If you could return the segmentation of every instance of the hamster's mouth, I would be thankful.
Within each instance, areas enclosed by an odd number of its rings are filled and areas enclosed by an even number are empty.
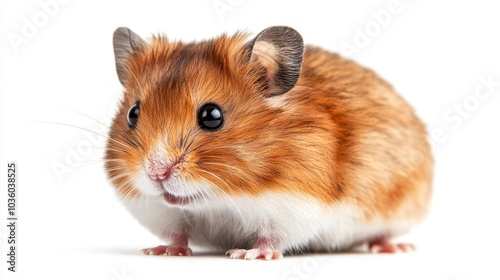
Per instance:
[[[191,203],[197,199],[198,199],[198,196],[192,196],[182,197],[174,195],[168,192],[165,192],[163,195],[164,200],[169,204],[174,205],[186,205],[190,203]]]

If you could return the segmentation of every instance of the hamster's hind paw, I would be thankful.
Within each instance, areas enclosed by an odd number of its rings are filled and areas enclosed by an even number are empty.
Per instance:
[[[376,254],[379,253],[407,253],[414,252],[416,249],[415,245],[411,243],[392,243],[389,241],[385,239],[379,239],[381,240],[376,240],[369,243],[369,247],[370,253]]]
[[[159,256],[157,255],[170,256],[190,256],[192,255],[192,251],[189,247],[185,246],[176,246],[170,245],[172,246],[159,246],[152,248],[148,248],[141,250],[141,254],[144,255],[152,255]]]
[[[280,251],[271,249],[265,249],[255,248],[253,249],[232,249],[226,252],[226,255],[229,255],[230,258],[233,259],[256,260],[254,259],[271,260],[275,260],[282,259],[283,257],[282,253]]]

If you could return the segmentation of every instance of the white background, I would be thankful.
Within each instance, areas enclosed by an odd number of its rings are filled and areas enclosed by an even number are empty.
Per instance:
[[[237,0],[173,1],[60,1],[45,11],[42,5],[50,0],[22,1],[5,0],[1,2],[0,86],[1,126],[1,204],[2,225],[0,229],[1,252],[0,279],[165,279],[216,276],[220,278],[247,279],[370,279],[439,279],[444,280],[499,279],[498,254],[500,250],[500,178],[500,63],[499,8],[494,1],[420,1],[400,0],[384,22],[377,23],[375,18],[390,6],[391,0],[363,1],[263,1]],[[403,239],[415,242],[420,249],[417,253],[406,255],[341,254],[285,257],[282,261],[273,262],[229,260],[220,255],[202,254],[191,258],[138,256],[138,251],[144,247],[159,245],[159,241],[138,225],[121,206],[112,193],[102,168],[103,137],[85,132],[89,129],[106,134],[106,128],[90,118],[109,123],[121,94],[121,87],[116,76],[112,48],[112,33],[118,26],[127,26],[144,37],[163,32],[173,39],[198,40],[241,29],[256,33],[271,25],[290,25],[300,31],[306,41],[346,55],[375,70],[392,84],[415,108],[431,131],[436,161],[435,192],[432,211],[427,221]],[[18,161],[18,273],[7,272],[5,263],[7,230],[4,225],[6,210],[6,163],[10,160]],[[481,83],[481,78],[498,81],[488,92]],[[349,45],[356,49],[355,54],[344,48]],[[461,105],[465,111],[460,115],[457,110]],[[476,90],[484,95],[475,97]]]

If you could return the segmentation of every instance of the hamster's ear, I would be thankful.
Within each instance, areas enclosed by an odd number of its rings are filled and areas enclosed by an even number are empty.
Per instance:
[[[286,26],[274,26],[266,29],[259,33],[254,40],[250,42],[248,46],[251,51],[250,61],[258,61],[266,70],[266,78],[270,96],[279,95],[289,91],[294,87],[299,77],[301,70],[304,51],[304,44],[301,35],[295,30]]]
[[[121,83],[125,85],[126,76],[127,73],[126,64],[131,54],[136,51],[140,51],[146,44],[146,42],[131,30],[125,27],[120,27],[115,30],[113,37],[113,43],[115,58],[115,63],[118,76]]]

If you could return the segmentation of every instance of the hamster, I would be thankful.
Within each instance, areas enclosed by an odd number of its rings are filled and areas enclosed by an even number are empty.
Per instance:
[[[413,251],[413,245],[391,243],[391,238],[404,234],[424,219],[428,212],[432,191],[433,159],[427,139],[426,129],[411,107],[391,86],[372,71],[321,48],[304,44],[301,35],[289,26],[274,26],[264,30],[254,37],[242,32],[197,42],[169,41],[165,36],[154,36],[147,41],[123,26],[114,31],[113,43],[118,77],[124,88],[124,95],[119,109],[111,125],[105,155],[105,170],[119,198],[138,222],[163,241],[165,245],[142,250],[146,255],[192,255],[191,246],[223,253],[234,259],[281,259],[284,253],[305,252],[336,252],[367,244],[371,252]]]

